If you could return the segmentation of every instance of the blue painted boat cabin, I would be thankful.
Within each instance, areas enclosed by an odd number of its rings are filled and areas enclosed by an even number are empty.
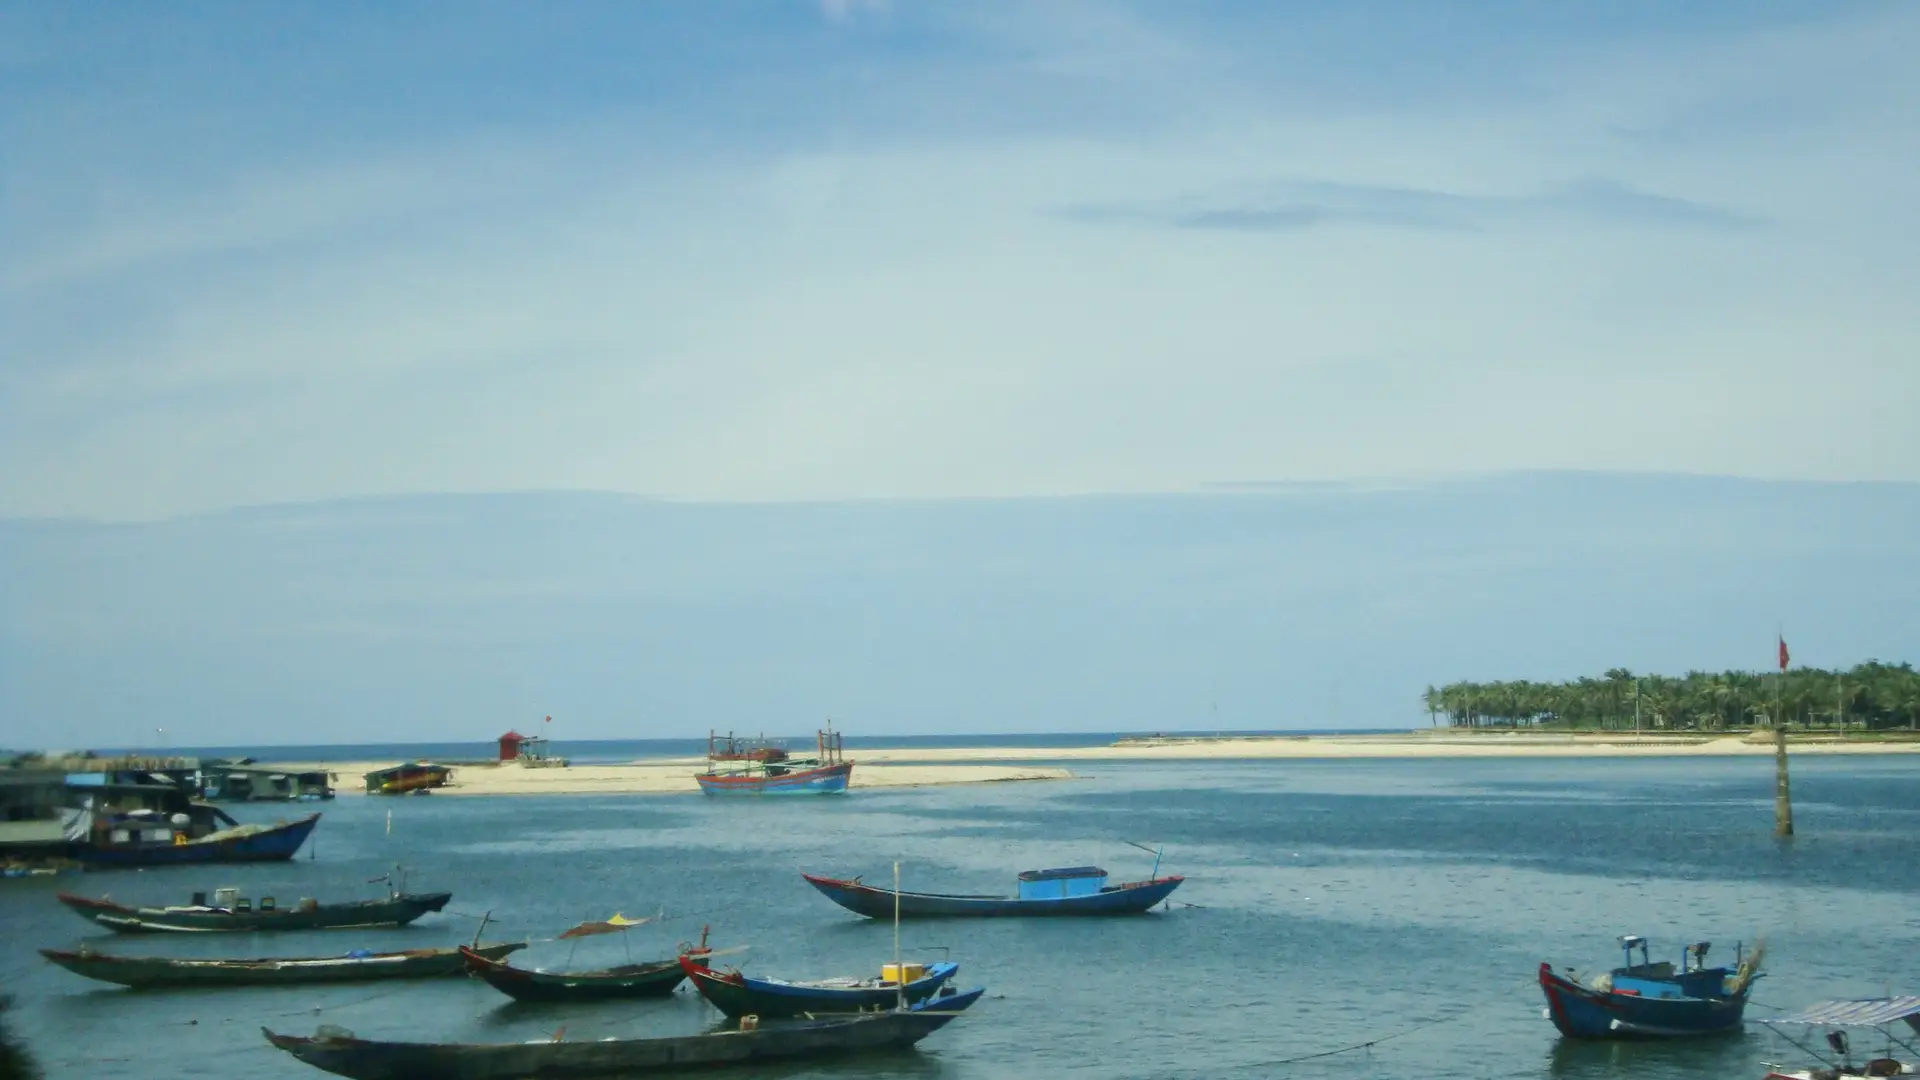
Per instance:
[[[1018,897],[1022,900],[1042,900],[1097,895],[1106,887],[1108,872],[1098,867],[1079,867],[1024,871],[1018,874]]]
[[[1682,971],[1677,972],[1671,962],[1649,963],[1646,939],[1629,935],[1620,939],[1624,955],[1624,966],[1612,972],[1611,991],[1652,999],[1719,998],[1727,996],[1723,986],[1729,972],[1724,968],[1706,968],[1703,963],[1711,943],[1695,943],[1683,951]],[[1637,947],[1640,952],[1640,964],[1634,964],[1633,952]]]

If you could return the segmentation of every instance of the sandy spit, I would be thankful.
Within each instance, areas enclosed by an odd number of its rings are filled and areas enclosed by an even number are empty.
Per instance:
[[[1078,762],[1166,761],[1199,760],[1699,757],[1771,755],[1771,741],[1764,736],[1681,737],[1650,734],[1460,734],[1444,732],[1385,735],[1278,736],[1151,739],[1108,746],[909,749],[864,749],[848,754],[856,763],[851,785],[855,789],[1065,779],[1075,778],[1068,765]],[[453,784],[439,792],[452,795],[515,794],[660,794],[697,792],[693,775],[704,766],[704,758],[674,758],[559,768],[527,768],[518,764],[457,766]],[[1790,740],[1792,755],[1920,754],[1920,742],[1872,742],[1825,736]],[[397,761],[275,763],[286,769],[326,769],[334,773],[340,795],[362,795],[362,774],[399,763]]]
[[[861,759],[873,762],[1086,762],[1093,761],[1446,758],[1577,758],[1691,756],[1771,756],[1772,741],[1739,735],[1706,738],[1624,734],[1617,735],[1493,734],[1466,735],[1410,733],[1388,735],[1270,736],[1146,740],[1108,746],[1074,748],[1046,748],[861,750]],[[1878,742],[1795,738],[1788,741],[1791,755],[1920,754],[1920,742]]]
[[[516,764],[455,766],[452,784],[436,790],[435,795],[594,794],[666,794],[699,792],[693,775],[705,765],[703,759],[636,762],[631,764],[528,768]],[[1066,768],[985,764],[869,765],[857,759],[850,786],[855,789],[977,783],[1072,779],[1074,775]],[[357,761],[347,762],[274,763],[290,770],[324,769],[334,773],[337,793],[342,796],[364,795],[363,774],[400,763],[395,761]]]

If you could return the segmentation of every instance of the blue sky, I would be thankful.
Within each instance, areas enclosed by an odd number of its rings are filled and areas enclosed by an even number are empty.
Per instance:
[[[695,736],[710,725],[802,730],[826,714],[861,732],[1363,726],[1411,722],[1429,681],[1765,665],[1776,625],[1809,664],[1912,659],[1914,518],[1920,471],[1920,6],[1908,3],[904,3],[0,3],[0,743],[52,717],[74,741],[119,742],[157,717],[185,743],[454,738],[554,714],[581,736]]]
[[[1920,486],[1581,474],[1534,475],[1364,491],[1346,485],[1212,494],[777,504],[686,503],[584,493],[392,497],[237,510],[137,524],[0,520],[0,744],[151,745],[160,726],[173,746],[481,740],[552,714],[555,738],[697,738],[711,728],[806,734],[824,717],[855,734],[1418,727],[1423,687],[1460,679],[1571,678],[1621,666],[1646,673],[1768,668],[1780,627],[1798,664],[1847,667],[1866,659],[1912,660]]]
[[[1690,472],[1800,479],[1919,480],[1920,212],[1920,8],[1901,3],[1636,3],[914,4],[845,0],[836,4],[0,4],[0,461],[0,516],[144,520],[239,505],[396,493],[578,489],[721,501],[1199,491],[1220,483],[1453,477],[1538,468]]]

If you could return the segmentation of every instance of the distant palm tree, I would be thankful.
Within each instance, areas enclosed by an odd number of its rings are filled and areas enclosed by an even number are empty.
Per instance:
[[[1432,717],[1444,712],[1452,726],[1517,726],[1548,722],[1567,728],[1625,728],[1630,722],[1636,697],[1645,723],[1651,727],[1708,729],[1777,724],[1824,722],[1828,716],[1871,730],[1905,727],[1920,731],[1920,674],[1909,663],[1892,664],[1870,661],[1843,672],[1800,667],[1784,673],[1690,671],[1677,679],[1655,675],[1637,677],[1625,668],[1609,669],[1600,680],[1587,676],[1565,683],[1539,683],[1526,680],[1452,684],[1427,688],[1422,700]]]

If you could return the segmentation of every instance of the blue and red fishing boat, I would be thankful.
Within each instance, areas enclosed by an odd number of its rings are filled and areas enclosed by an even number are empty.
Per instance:
[[[1710,943],[1702,942],[1686,947],[1678,970],[1669,962],[1650,963],[1645,939],[1633,935],[1620,938],[1625,965],[1582,982],[1575,971],[1556,972],[1543,962],[1537,976],[1547,1000],[1546,1015],[1566,1038],[1656,1038],[1698,1036],[1740,1031],[1745,1008],[1765,947],[1737,955],[1736,968],[1704,966]],[[1640,951],[1640,963],[1634,963],[1634,949]]]
[[[779,795],[844,793],[849,785],[853,762],[844,759],[840,733],[829,730],[818,731],[815,757],[791,757],[784,749],[733,736],[710,733],[707,770],[695,776],[702,791],[709,795]]]

